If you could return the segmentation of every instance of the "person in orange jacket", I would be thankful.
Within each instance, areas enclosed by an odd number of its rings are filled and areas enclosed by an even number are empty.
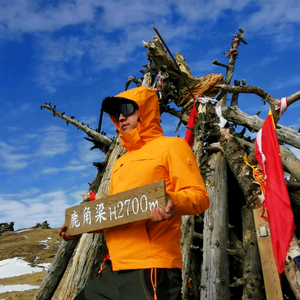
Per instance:
[[[160,122],[160,113],[158,97],[151,88],[143,87],[138,87],[121,93],[114,97],[107,97],[103,100],[102,107],[103,111],[107,112],[120,134],[121,144],[128,151],[114,163],[111,176],[110,195],[118,193],[160,180],[164,178],[168,197],[165,210],[157,207],[152,208],[150,219],[114,227],[103,230],[111,259],[105,263],[105,269],[73,299],[75,300],[120,299],[181,299],[181,279],[182,257],[180,248],[181,230],[181,215],[188,215],[201,214],[209,207],[210,201],[202,178],[196,163],[195,156],[185,140],[175,137],[164,137]],[[66,240],[71,239],[65,232],[64,225],[60,231],[60,235]]]

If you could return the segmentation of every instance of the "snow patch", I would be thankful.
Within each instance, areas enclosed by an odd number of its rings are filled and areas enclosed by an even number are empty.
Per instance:
[[[17,284],[15,285],[5,285],[7,286],[0,285],[0,293],[13,292],[19,292],[27,290],[38,289],[39,287],[38,285],[34,285],[24,284]],[[4,298],[3,300],[5,300]]]
[[[44,245],[46,247],[43,249],[49,249],[50,248],[48,244],[48,241],[52,238],[50,237],[49,237],[45,240],[44,240],[37,242],[41,245]]]
[[[22,233],[27,231],[31,231],[33,229],[25,229],[21,230],[15,231],[16,234]],[[0,300],[1,300],[1,299],[0,298]]]
[[[25,259],[21,257],[16,257],[11,259],[7,259],[0,261],[0,279],[13,277],[32,273],[41,272],[50,268],[51,264],[52,263],[44,263],[38,264],[34,267],[30,266],[31,265],[27,262],[23,260]]]

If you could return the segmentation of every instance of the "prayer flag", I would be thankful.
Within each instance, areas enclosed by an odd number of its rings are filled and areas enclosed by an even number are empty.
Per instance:
[[[288,193],[284,177],[278,141],[273,118],[271,111],[270,111],[261,129],[257,134],[255,145],[255,151],[257,160],[261,166],[265,177],[266,185],[265,199],[263,205],[267,209],[269,220],[274,255],[279,275],[284,271],[284,266],[289,244],[292,239],[292,235],[295,229],[294,218]]]
[[[89,200],[91,201],[95,200],[96,191],[92,191],[94,192],[90,192],[89,195]]]
[[[190,114],[189,120],[187,126],[188,127],[193,127],[196,122],[196,118],[194,118],[198,116],[198,114],[197,110],[195,106],[195,102],[193,102],[193,106],[192,110]],[[194,136],[192,135],[193,131],[192,130],[187,128],[186,131],[184,140],[185,139],[187,141],[191,148],[193,146],[194,140]]]

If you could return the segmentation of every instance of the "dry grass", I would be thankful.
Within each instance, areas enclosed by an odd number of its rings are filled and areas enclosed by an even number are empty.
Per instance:
[[[36,228],[29,231],[17,233],[19,231],[4,233],[0,238],[0,260],[2,260],[17,257],[24,257],[24,260],[32,264],[33,266],[39,263],[50,263],[53,259],[62,240],[56,231],[59,229],[46,229]],[[0,279],[0,285],[6,286],[7,285],[23,284],[40,285],[47,271],[42,272],[29,274],[4,279]],[[34,289],[34,290],[19,292],[0,293],[0,299],[11,300],[32,300],[38,290]],[[49,238],[47,237],[51,237],[48,242],[49,249],[45,249],[45,245],[38,243]],[[56,297],[56,293],[53,298],[54,300]]]

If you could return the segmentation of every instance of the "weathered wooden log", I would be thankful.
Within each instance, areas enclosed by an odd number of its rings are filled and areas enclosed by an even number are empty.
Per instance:
[[[196,300],[200,300],[200,295],[199,291],[200,287],[200,267],[202,260],[202,254],[203,234],[203,215],[195,215],[194,218],[195,228],[193,245],[191,253],[190,277],[191,279],[190,294],[192,299]],[[200,246],[195,246],[198,245]]]
[[[206,182],[206,188],[210,198],[211,202],[210,208],[204,213],[203,249],[203,262],[201,270],[201,284],[200,299],[204,300],[213,299],[230,299],[229,280],[229,262],[226,250],[228,247],[228,214],[227,191],[227,168],[225,159],[220,152],[216,153],[213,153],[209,159],[208,164],[209,172],[207,173]]]
[[[185,113],[181,113],[178,111],[174,109],[167,106],[165,107],[164,108],[164,112],[168,113],[180,119],[181,122],[186,125],[188,123],[189,119],[189,115]]]
[[[73,125],[79,129],[83,131],[95,141],[101,144],[103,144],[109,146],[112,144],[112,140],[106,136],[94,130],[86,125],[75,120],[71,117],[69,117],[63,113],[57,111],[55,107],[46,103],[40,106],[43,108],[47,109],[52,112],[54,116],[57,116],[64,120],[67,124],[69,123]]]
[[[260,130],[265,120],[260,119],[257,115],[252,116],[242,111],[236,106],[232,107],[222,107],[222,113],[224,118],[229,121],[234,123],[236,125],[241,125],[251,130],[258,131]],[[278,124],[276,128],[277,135],[279,142],[285,143],[297,148],[300,149],[300,133],[292,129]]]
[[[243,244],[240,240],[235,233],[231,227],[229,230],[229,247],[227,250],[227,254],[230,256],[231,266],[235,271],[234,273],[237,278],[241,278],[243,275],[243,263],[244,253]]]
[[[244,33],[242,29],[239,30],[239,31],[234,37],[233,43],[231,45],[231,49],[226,53],[226,57],[230,57],[229,62],[227,68],[225,79],[223,85],[230,85],[231,79],[232,79],[235,65],[235,62],[238,55],[238,48],[241,42],[245,42],[243,38],[244,38]],[[226,106],[226,104],[228,92],[223,89],[220,93],[217,99],[221,101],[220,102],[222,106]],[[216,64],[217,64],[215,60],[214,62]]]
[[[300,161],[294,154],[291,150],[284,145],[280,145],[280,152],[283,165],[284,169],[289,171],[294,178],[299,182],[300,182]]]
[[[74,298],[82,289],[87,284],[97,275],[97,271],[99,271],[103,257],[107,254],[107,250],[104,238],[102,234],[87,234],[82,235],[75,255],[73,259],[73,263],[70,269],[67,277],[66,282],[61,291],[59,295],[58,300],[70,300]]]
[[[291,278],[289,279],[291,286],[293,285],[295,286],[291,288],[294,290],[295,289],[297,290],[298,289],[297,284],[297,280],[295,275],[295,271],[290,271],[294,268],[290,267],[288,273],[289,274],[285,276],[290,276]],[[242,144],[245,142],[240,139],[235,139],[238,140],[240,144],[241,142]],[[295,202],[294,198],[292,197],[291,196],[292,203]],[[223,145],[225,149],[225,154],[227,149],[225,145]],[[295,206],[295,203],[294,204]]]
[[[262,89],[258,87],[254,86],[249,86],[245,85],[243,86],[231,86],[227,84],[220,84],[222,85],[218,85],[217,87],[227,91],[227,92],[234,93],[249,93],[258,95],[260,97],[272,105],[278,105],[280,101],[274,97],[270,95]]]
[[[203,147],[204,138],[206,115],[206,104],[199,104],[198,111],[198,116],[195,124],[192,129],[194,134],[194,143],[192,148],[194,153],[196,157],[196,160],[199,170],[201,170],[201,163],[204,152],[204,145]]]
[[[259,197],[261,194],[261,190],[259,184],[255,183],[253,178],[252,169],[244,163],[243,156],[247,156],[247,154],[240,146],[236,138],[230,134],[230,129],[221,129],[221,145],[224,150],[224,155],[230,168],[238,182],[239,185],[245,197],[247,206],[254,208],[255,206],[260,207],[261,203]]]
[[[181,71],[181,72],[191,75],[191,71],[188,65],[185,60],[184,56],[178,52],[174,55],[176,56],[176,60],[177,64],[179,67]]]
[[[280,101],[280,100],[274,97],[260,88],[255,86],[249,86],[245,85],[241,86],[231,86],[225,83],[220,85],[216,86],[217,87],[232,93],[248,93],[255,94],[262,98],[264,100],[268,102],[271,106],[279,105]],[[300,90],[292,95],[288,96],[287,99],[288,106],[292,105],[294,103],[300,99]]]
[[[190,299],[196,300],[200,300],[200,295],[199,291],[200,283],[200,266],[199,268],[200,263],[198,262],[202,261],[199,257],[196,252],[192,251],[191,252],[191,257],[190,276],[191,280],[190,293]],[[202,254],[201,257],[202,259]]]
[[[182,232],[181,245],[182,259],[183,263],[182,268],[182,281],[183,279],[182,288],[182,299],[184,300],[188,299],[188,293],[189,295],[188,287],[188,283],[190,275],[191,255],[191,247],[193,242],[194,228],[194,216],[182,216],[182,223],[181,228]]]
[[[293,181],[287,180],[286,181],[287,188],[289,192],[292,191],[300,191],[300,182]]]
[[[98,269],[103,258],[107,253],[106,245],[102,234],[85,234],[81,237],[77,252],[67,278],[67,281],[60,294],[58,300],[70,300],[91,280],[96,276],[98,267]],[[115,138],[115,143],[104,174],[98,190],[97,197],[98,198],[107,196],[110,185],[110,176],[113,164],[120,155],[125,151],[120,144],[121,143],[118,134]]]
[[[243,300],[257,299],[256,300],[264,299],[264,293],[262,289],[262,277],[260,261],[256,235],[255,227],[252,210],[244,206],[242,209],[243,242],[244,256],[243,260],[244,264],[244,273],[243,278],[245,282],[243,286]]]
[[[195,98],[196,98],[198,94],[204,94],[209,97],[214,97],[220,90],[214,86],[223,82],[223,78],[222,74],[210,74],[205,76],[201,78],[196,78],[187,73],[182,73],[185,79],[183,81],[182,76],[176,65],[170,58],[164,50],[161,42],[156,35],[150,43],[143,42],[144,47],[148,50],[148,57],[155,62],[158,69],[165,65],[170,76],[170,80],[175,84],[178,92],[178,98],[176,101],[176,105],[181,107],[188,103],[192,97],[189,92],[187,87],[184,81],[186,82]]]
[[[300,266],[299,267],[300,255],[300,249],[298,244],[298,240],[294,235],[293,238],[289,246],[288,252],[286,258],[285,265],[285,269],[284,273],[290,284],[290,286],[293,291],[295,295],[296,299],[300,299],[300,274],[299,270]]]
[[[61,244],[51,264],[51,266],[47,272],[39,288],[39,289],[34,298],[34,300],[51,300],[63,276],[75,249],[78,242],[78,240],[73,240],[68,242],[64,241]]]
[[[300,212],[300,190],[295,190],[297,191],[293,191],[289,192],[290,200],[291,200],[291,204]]]
[[[77,240],[67,242],[63,241],[56,254],[51,264],[50,268],[47,272],[39,289],[34,299],[50,300],[55,292],[55,291],[61,280],[69,263],[69,261],[78,242]],[[93,180],[90,184],[89,191],[87,194],[87,197],[91,191],[98,190],[102,178],[105,171],[104,169],[107,165],[114,146],[114,143],[108,150],[107,154],[101,164],[102,168],[98,168],[98,170]],[[89,197],[86,198],[89,199]]]

